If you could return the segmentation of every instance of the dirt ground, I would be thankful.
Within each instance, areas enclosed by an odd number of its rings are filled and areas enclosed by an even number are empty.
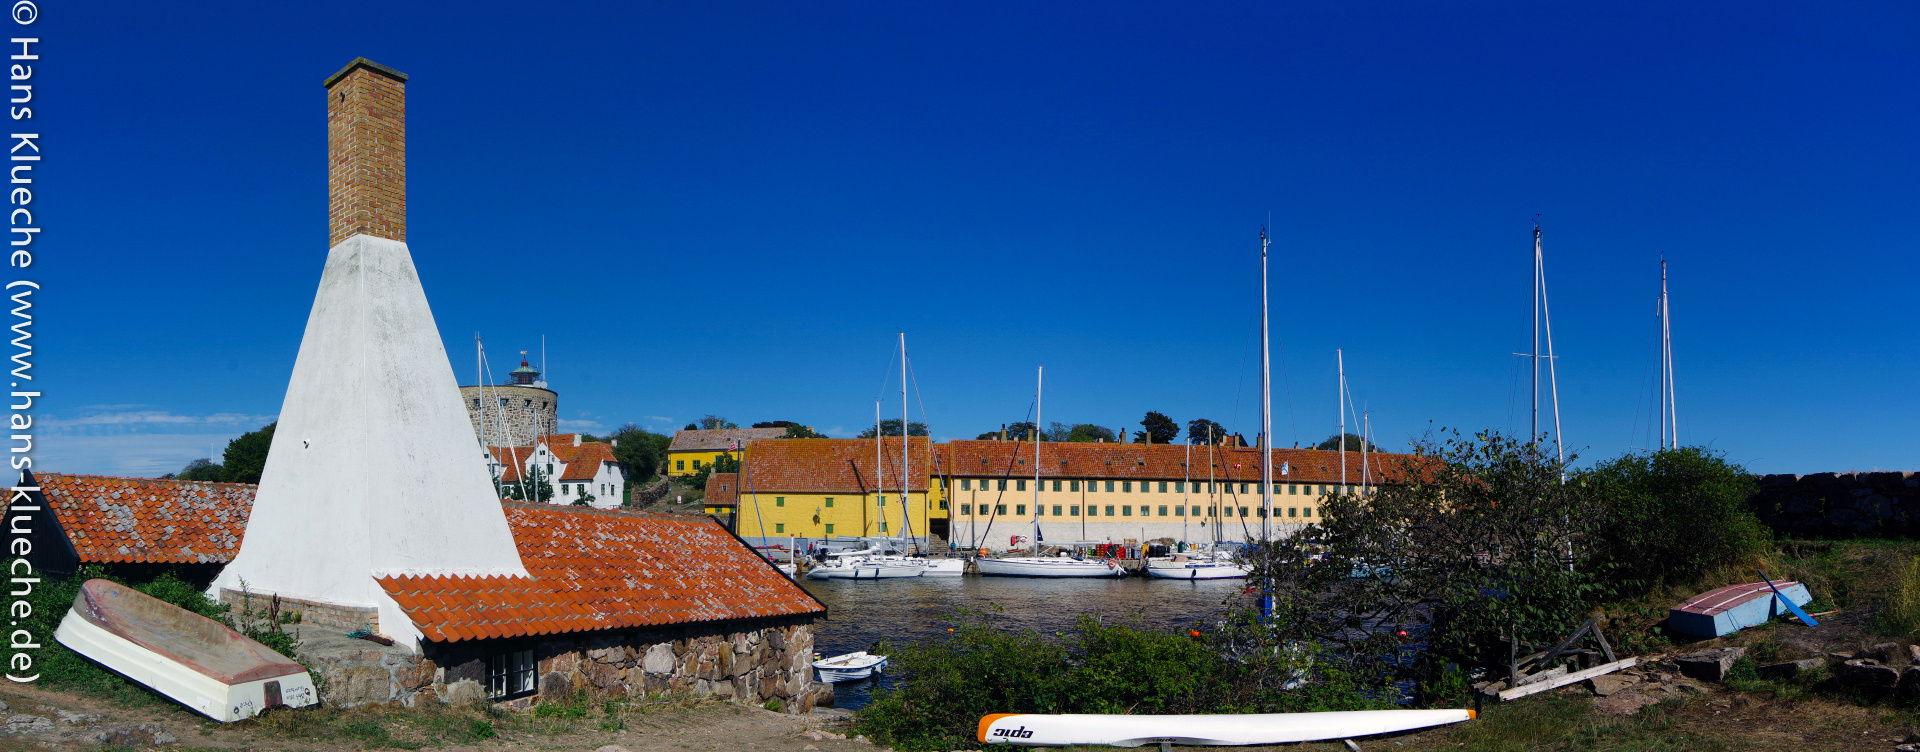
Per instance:
[[[872,752],[877,748],[864,740],[836,738],[846,730],[847,713],[826,708],[809,716],[792,716],[743,705],[691,701],[585,706],[550,714],[490,708],[419,707],[340,710],[319,708],[272,712],[257,720],[220,724],[158,699],[107,700],[87,695],[43,690],[25,684],[0,688],[8,730],[0,730],[0,750],[89,749],[130,749],[156,746],[153,731],[161,734],[157,741],[171,750],[305,750],[335,752],[372,749],[514,750],[600,750],[606,752],[674,752],[714,750],[819,750],[823,752]],[[112,735],[105,742],[88,740],[103,730]]]

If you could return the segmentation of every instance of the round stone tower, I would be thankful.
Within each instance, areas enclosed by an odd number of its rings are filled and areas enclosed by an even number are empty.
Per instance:
[[[522,354],[524,360],[509,376],[508,381],[500,385],[462,386],[460,390],[476,435],[484,446],[499,447],[530,446],[537,436],[557,433],[557,394],[548,388],[539,371],[531,367]]]

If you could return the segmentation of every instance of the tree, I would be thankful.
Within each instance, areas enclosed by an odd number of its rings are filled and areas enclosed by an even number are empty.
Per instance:
[[[222,465],[212,463],[209,458],[201,458],[190,461],[178,474],[169,474],[164,478],[174,478],[192,481],[221,481],[224,477],[224,470]]]
[[[698,421],[700,429],[705,430],[728,429],[737,429],[738,425],[718,416],[710,414],[704,416]]]
[[[976,437],[976,440],[998,440],[1000,435],[998,431],[990,431],[981,434]]]
[[[815,432],[811,427],[796,425],[787,425],[785,433],[782,438],[794,439],[799,438],[830,438],[822,434]]]
[[[526,491],[531,491],[535,501],[545,503],[553,497],[554,490],[548,480],[544,475],[535,472],[528,475],[532,476],[519,483],[505,483],[495,478],[496,492],[503,498],[519,501],[525,501]]]
[[[1380,452],[1379,448],[1370,442],[1365,442],[1357,435],[1349,433],[1332,436],[1316,445],[1315,449],[1326,450],[1336,450],[1341,448],[1341,440],[1344,435],[1346,451],[1357,452],[1362,451],[1363,442],[1367,452]]]
[[[671,442],[671,437],[646,431],[632,423],[626,423],[607,438],[613,443],[613,454],[624,470],[630,481],[637,483],[652,479],[658,474],[666,458],[667,448]]]
[[[278,421],[231,440],[223,455],[224,482],[258,484],[272,443],[272,438]]]
[[[590,506],[597,498],[592,494],[584,492],[572,498],[571,505],[576,506]]]
[[[1189,444],[1207,444],[1222,439],[1228,435],[1226,429],[1218,423],[1211,420],[1202,418],[1188,422],[1187,440]]]
[[[885,436],[901,436],[901,419],[883,419],[881,423],[881,433]],[[908,435],[913,436],[929,436],[927,425],[920,422],[909,422],[908,427]],[[874,430],[870,428],[859,434],[856,438],[868,439],[875,438]]]
[[[1029,436],[1035,432],[1036,427],[1034,423],[1022,421],[1024,422],[1009,423],[1006,428],[1006,435],[1009,440],[1020,441],[1029,440]]]
[[[1152,411],[1148,411],[1140,423],[1144,429],[1135,433],[1136,441],[1158,444],[1171,444],[1177,440],[1180,432],[1178,424],[1166,415]]]
[[[700,426],[696,423],[689,423],[681,430],[700,430]]]
[[[1694,446],[1625,456],[1601,463],[1575,477],[1575,481],[1590,484],[1609,506],[1610,521],[1603,534],[1620,578],[1649,588],[1664,583],[1688,583],[1716,566],[1737,564],[1769,548],[1771,534],[1746,504],[1757,488],[1753,476],[1723,455]]]
[[[755,423],[750,426],[753,428],[786,428],[798,426],[799,424],[792,421],[777,420],[775,421],[768,421]]]

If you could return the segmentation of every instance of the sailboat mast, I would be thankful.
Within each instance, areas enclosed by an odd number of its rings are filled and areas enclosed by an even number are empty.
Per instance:
[[[1540,297],[1542,256],[1541,255],[1541,231],[1537,222],[1533,229],[1533,299],[1530,313],[1532,318],[1531,331],[1532,341],[1531,360],[1532,368],[1531,391],[1531,417],[1529,443],[1537,443],[1540,434],[1539,417],[1540,347]]]
[[[1030,542],[1031,556],[1038,556],[1040,501],[1040,472],[1041,466],[1039,432],[1041,421],[1041,399],[1043,388],[1044,365],[1037,370],[1036,387],[1035,420],[1033,428],[1029,431],[1029,438],[1034,444],[1034,509],[1032,521],[1032,538]]]
[[[1345,453],[1345,440],[1347,433],[1345,428],[1346,406],[1346,383],[1344,373],[1344,362],[1343,349],[1336,349],[1338,374],[1337,395],[1339,415],[1338,420],[1338,427],[1339,433],[1337,439],[1341,471],[1341,486],[1340,493],[1344,495],[1346,491],[1347,477],[1347,467]]]
[[[885,474],[883,461],[883,427],[881,417],[881,401],[877,399],[875,404],[876,414],[876,464],[874,472],[875,484],[876,506],[879,510],[879,517],[878,521],[880,529],[884,532],[885,520],[885,505],[884,482]]]
[[[1670,305],[1667,278],[1667,264],[1663,257],[1661,263],[1661,285],[1660,308],[1663,374],[1663,425],[1670,427],[1671,433],[1670,449],[1678,449],[1677,409],[1675,405],[1674,373],[1671,344]]]
[[[1262,421],[1261,444],[1261,474],[1263,514],[1262,521],[1262,542],[1271,540],[1271,523],[1273,508],[1272,490],[1273,484],[1271,463],[1272,451],[1272,422],[1271,415],[1268,282],[1268,259],[1269,239],[1264,226],[1260,232],[1261,244],[1261,279],[1262,287],[1261,330],[1261,399]]]
[[[908,536],[907,545],[911,551],[914,547],[914,543],[911,539],[912,534],[909,504],[909,480],[910,455],[907,391],[907,357],[904,340],[904,332],[900,332],[899,339],[901,379],[900,388],[902,411],[902,458],[900,496],[903,512],[903,531]]]
[[[1182,500],[1185,513],[1181,515],[1182,527],[1181,543],[1186,543],[1187,531],[1187,520],[1192,511],[1190,503],[1191,479],[1190,465],[1191,461],[1191,436],[1185,450],[1185,460],[1182,464],[1183,471]]]
[[[1552,334],[1549,296],[1546,289],[1544,259],[1538,235],[1536,235],[1536,252],[1538,271],[1538,293],[1546,340],[1547,352],[1548,378],[1553,416],[1554,437],[1557,461],[1564,465],[1564,448],[1557,392],[1557,367]]]
[[[1213,427],[1210,423],[1208,430],[1209,488],[1208,496],[1210,513],[1210,536],[1216,545],[1219,541],[1219,533],[1223,523],[1220,518],[1220,505],[1215,495],[1216,489],[1214,469],[1217,464],[1214,460],[1214,450],[1217,440],[1214,435]]]

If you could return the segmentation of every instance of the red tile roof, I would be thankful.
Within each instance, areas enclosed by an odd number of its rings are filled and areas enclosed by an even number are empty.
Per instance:
[[[36,476],[49,506],[82,562],[227,563],[238,552],[257,487],[251,485],[163,479],[150,479],[44,473]]]
[[[702,504],[708,506],[730,506],[737,505],[739,496],[737,485],[739,476],[735,473],[712,473],[708,479]]]
[[[747,454],[740,485],[743,491],[771,492],[776,491],[799,492],[872,493],[875,482],[876,445],[872,439],[775,439],[756,441]],[[909,490],[924,492],[931,467],[928,437],[912,437],[910,444],[912,467],[909,473]],[[883,478],[878,481],[887,491],[897,491],[900,483],[901,442],[897,436],[881,442]]]
[[[378,581],[429,640],[448,642],[472,639],[530,636],[698,622],[825,613],[825,607],[721,527],[706,519],[508,502],[503,505],[520,554],[531,577],[385,577]]]
[[[535,450],[531,447],[489,447],[489,451],[493,454],[494,460],[503,466],[499,469],[501,483],[519,483],[522,479],[522,469],[524,465]]]
[[[1210,467],[1215,479],[1234,482],[1257,482],[1260,477],[1260,449],[1192,446],[1190,465],[1187,445],[1163,445],[1073,442],[1041,442],[1040,475],[1044,478],[1098,478],[1102,479],[1207,480]],[[962,440],[939,446],[940,471],[958,477],[1020,478],[1034,476],[1034,445],[1029,442]],[[1341,483],[1340,453],[1332,450],[1273,449],[1273,476],[1276,483]],[[1369,453],[1368,462],[1374,483],[1398,476],[1401,465],[1416,456],[1405,454]],[[1346,452],[1347,484],[1358,484],[1361,480],[1361,458],[1359,452]]]
[[[556,456],[561,456],[567,467],[559,480],[563,481],[589,481],[595,478],[605,463],[617,462],[609,444],[598,442],[586,442],[577,447],[567,446],[567,455],[561,455],[558,447],[554,448]]]
[[[669,446],[669,452],[694,451],[725,451],[734,442],[744,445],[750,445],[760,440],[781,438],[785,435],[787,428],[738,428],[734,429],[682,430],[676,432]]]

